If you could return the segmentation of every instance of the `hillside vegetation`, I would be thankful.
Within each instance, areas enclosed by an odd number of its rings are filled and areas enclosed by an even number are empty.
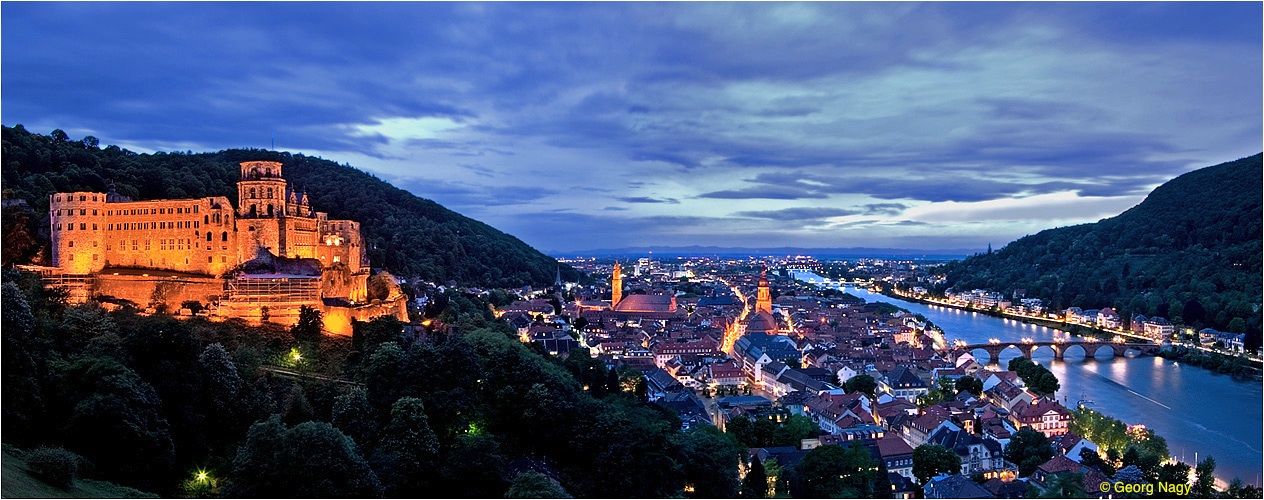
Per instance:
[[[462,284],[485,286],[515,286],[552,283],[559,263],[516,238],[398,188],[353,167],[299,154],[252,149],[234,149],[211,153],[172,153],[138,154],[115,146],[101,147],[92,136],[75,142],[58,129],[47,136],[29,132],[20,126],[3,128],[3,181],[6,197],[26,199],[32,210],[5,209],[5,264],[39,260],[48,241],[48,195],[58,191],[106,191],[109,181],[114,183],[118,192],[138,200],[226,196],[236,204],[236,184],[240,176],[238,162],[252,160],[280,161],[289,184],[308,193],[316,210],[329,213],[330,218],[360,220],[371,264],[404,276],[416,276],[436,282],[454,280]],[[578,280],[579,273],[565,264],[560,267],[565,280]]]
[[[997,252],[975,256],[943,266],[941,272],[947,276],[946,285],[961,290],[984,288],[1010,294],[1016,289],[1026,289],[1026,296],[1046,299],[1052,307],[1115,308],[1124,319],[1140,314],[1164,316],[1177,323],[1248,333],[1247,346],[1260,346],[1262,179],[1261,155],[1257,155],[1190,172],[1159,186],[1140,204],[1115,217],[1088,224],[1052,229],[1018,239]]]

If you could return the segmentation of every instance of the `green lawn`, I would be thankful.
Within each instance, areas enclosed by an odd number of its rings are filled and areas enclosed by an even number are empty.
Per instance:
[[[26,468],[26,463],[21,457],[21,451],[8,445],[4,445],[0,477],[0,497],[7,498],[159,498],[155,495],[108,482],[89,479],[79,479],[71,489],[63,489],[45,483],[29,474]]]

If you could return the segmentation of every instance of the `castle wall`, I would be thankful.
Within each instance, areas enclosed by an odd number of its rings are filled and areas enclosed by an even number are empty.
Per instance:
[[[407,323],[409,319],[407,308],[407,298],[402,296],[394,300],[354,307],[343,307],[322,305],[322,318],[325,330],[338,335],[352,335],[352,319],[359,321],[370,321],[375,318],[383,316],[392,316]]]
[[[185,301],[196,301],[206,306],[220,298],[224,292],[224,280],[216,278],[210,278],[101,274],[94,281],[94,295],[113,297],[130,301],[143,308],[155,301],[164,303],[169,311],[178,310]]]

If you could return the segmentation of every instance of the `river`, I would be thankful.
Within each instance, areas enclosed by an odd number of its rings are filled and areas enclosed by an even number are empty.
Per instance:
[[[1083,398],[1093,401],[1093,408],[1130,424],[1143,424],[1165,438],[1174,457],[1193,466],[1196,452],[1199,459],[1212,455],[1217,461],[1216,475],[1223,479],[1241,478],[1245,483],[1260,485],[1264,466],[1264,386],[1257,382],[1241,381],[1199,367],[1182,365],[1159,357],[1115,358],[1103,351],[1099,357],[1086,357],[1073,348],[1063,361],[1054,360],[1051,349],[1039,349],[1034,358],[1058,377],[1062,387],[1055,396],[1070,408]],[[844,291],[870,302],[887,302],[924,316],[943,330],[947,340],[961,339],[972,344],[987,343],[990,337],[1012,342],[1025,337],[1040,341],[1071,337],[1066,332],[958,309],[908,302],[848,286]],[[796,273],[796,278],[809,282],[822,283],[818,275]],[[1014,348],[1001,354],[1002,364],[1020,354]],[[976,351],[980,363],[985,362],[986,352]]]

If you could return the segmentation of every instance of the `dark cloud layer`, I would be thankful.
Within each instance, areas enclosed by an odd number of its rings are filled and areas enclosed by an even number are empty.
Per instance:
[[[318,154],[373,171],[420,195],[505,224],[526,241],[549,247],[558,216],[577,234],[574,246],[608,246],[613,241],[665,238],[688,244],[816,228],[828,217],[861,215],[909,229],[888,242],[948,237],[917,229],[918,220],[892,220],[923,204],[982,202],[1072,192],[1083,198],[1136,196],[1185,171],[1260,151],[1263,70],[1259,3],[474,3],[334,2],[132,3],[6,2],[0,5],[2,123],[96,135],[103,143],[171,150],[269,146]],[[595,215],[555,212],[567,199]],[[513,212],[528,204],[541,204],[538,221]],[[582,198],[585,193],[624,186],[615,197]],[[622,223],[620,233],[589,224]],[[1023,234],[1014,228],[995,226],[995,234]],[[646,215],[675,209],[677,216]]]

